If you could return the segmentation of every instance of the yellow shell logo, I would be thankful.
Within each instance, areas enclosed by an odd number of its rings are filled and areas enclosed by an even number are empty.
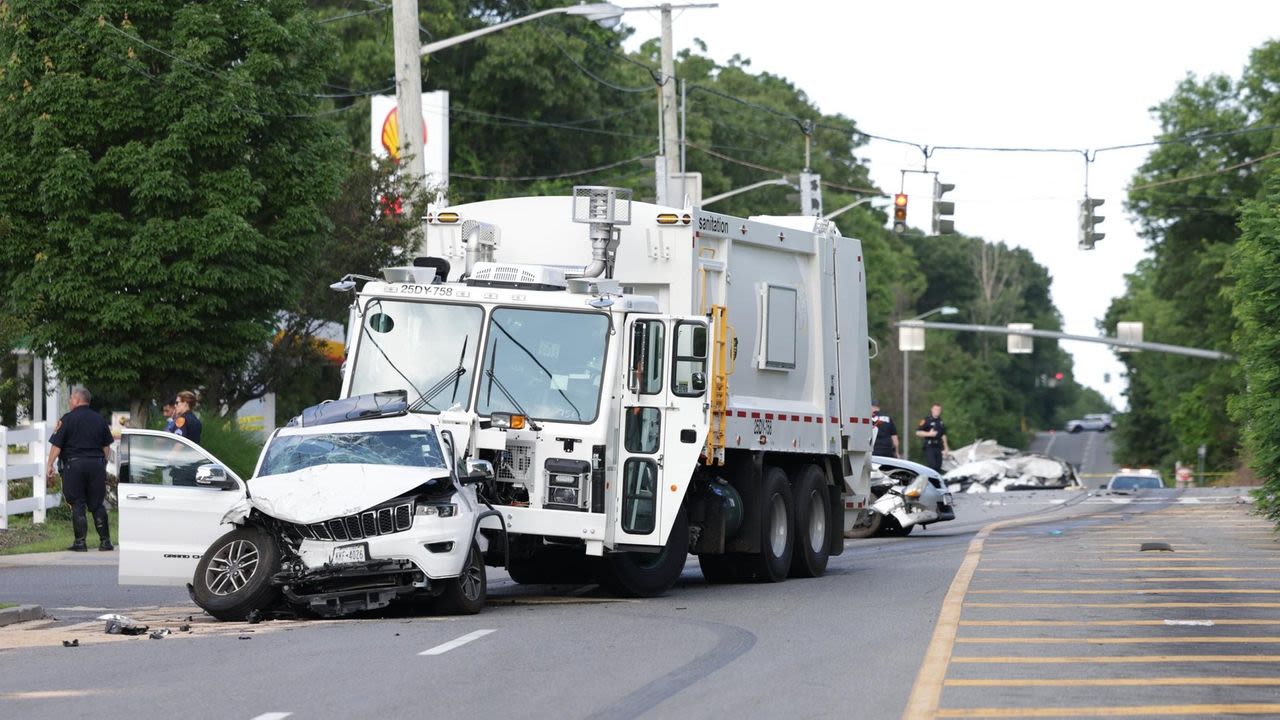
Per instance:
[[[393,108],[387,115],[382,126],[381,137],[382,145],[392,159],[398,161],[400,160],[398,118],[397,109]],[[424,119],[423,126],[423,145],[425,146],[427,139],[426,123]]]

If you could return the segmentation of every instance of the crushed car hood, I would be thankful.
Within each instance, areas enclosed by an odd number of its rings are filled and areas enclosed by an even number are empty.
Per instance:
[[[298,524],[307,524],[353,514],[404,494],[431,479],[447,475],[446,469],[366,464],[323,464],[288,473],[254,478],[249,483],[249,503],[261,512],[277,519]]]

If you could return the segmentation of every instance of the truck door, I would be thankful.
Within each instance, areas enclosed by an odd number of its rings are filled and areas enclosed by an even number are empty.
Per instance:
[[[708,425],[706,398],[707,384],[707,325],[702,318],[674,318],[652,315],[630,315],[626,323],[625,381],[620,404],[618,486],[614,508],[613,545],[663,545],[680,509],[684,493],[704,444]]]

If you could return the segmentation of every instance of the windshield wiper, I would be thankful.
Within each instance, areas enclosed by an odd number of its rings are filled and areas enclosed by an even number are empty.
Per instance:
[[[530,429],[537,431],[541,431],[541,426],[535,423],[533,419],[514,397],[497,378],[496,375],[491,367],[487,367],[485,371],[489,379],[489,385],[490,399],[492,388],[496,385],[503,396],[514,406],[516,410],[528,420]]]
[[[569,399],[565,392],[554,384],[554,376],[549,369],[544,366],[532,352],[515,338],[495,319],[491,321],[493,326],[497,328],[513,343],[527,355],[536,365],[540,369],[547,375],[548,379],[552,380],[552,385],[569,406],[573,409],[579,421],[582,420],[581,410]]]
[[[466,349],[469,342],[469,334],[464,339],[458,365],[448,372],[425,393],[421,393],[418,399],[408,407],[408,412],[416,412],[425,405],[438,412],[441,410],[429,402],[446,389],[452,383],[454,387],[454,393],[453,397],[456,401],[457,390],[461,377],[466,374],[465,361]]]

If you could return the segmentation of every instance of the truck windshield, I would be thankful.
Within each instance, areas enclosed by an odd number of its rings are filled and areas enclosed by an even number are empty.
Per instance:
[[[360,340],[352,371],[350,396],[396,389],[404,389],[415,411],[437,412],[455,405],[468,406],[483,314],[479,306],[375,299],[365,305]]]
[[[497,308],[491,315],[476,411],[480,416],[496,412],[524,412],[535,419],[582,423],[594,422],[598,411],[602,373],[609,329],[609,318],[604,314],[539,309]]]
[[[433,468],[445,468],[442,454],[434,433],[421,430],[390,431],[354,433],[333,433],[302,435],[279,435],[273,439],[265,457],[259,475],[282,474],[321,464],[361,464],[394,465]]]

